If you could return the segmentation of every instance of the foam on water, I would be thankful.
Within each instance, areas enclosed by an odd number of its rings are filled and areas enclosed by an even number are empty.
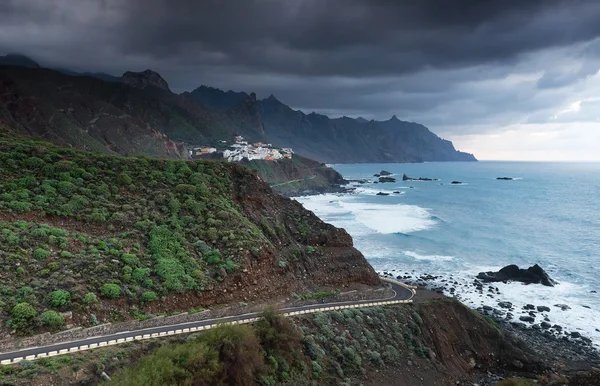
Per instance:
[[[403,254],[407,256],[411,257],[417,260],[441,261],[450,261],[454,259],[454,257],[452,256],[438,255],[422,255],[412,251],[403,251]]]
[[[347,220],[351,219],[378,233],[387,234],[416,232],[434,227],[437,222],[426,209],[418,206],[402,204],[376,204],[353,201],[353,196],[339,197],[334,195],[314,196],[297,198],[304,206],[326,221],[331,221],[337,226],[341,226],[339,217],[345,214]]]

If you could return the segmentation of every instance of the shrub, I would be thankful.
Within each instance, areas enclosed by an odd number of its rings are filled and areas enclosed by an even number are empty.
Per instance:
[[[86,305],[89,305],[97,303],[97,297],[94,293],[88,292],[82,299],[82,303]]]
[[[152,302],[157,300],[158,298],[157,294],[155,292],[149,291],[143,292],[141,298],[142,302]]]
[[[165,288],[170,291],[181,291],[185,289],[194,289],[197,285],[191,274],[191,273],[200,268],[196,260],[191,257],[187,249],[182,245],[184,241],[182,235],[178,232],[173,232],[166,226],[156,226],[150,232],[150,240],[148,246],[148,250],[155,261],[155,270],[157,274],[161,279]]]
[[[205,260],[206,260],[208,264],[213,265],[219,264],[222,262],[222,258],[220,253],[218,250],[214,249],[209,252],[204,254],[203,256]]]
[[[120,173],[117,177],[117,183],[122,186],[128,186],[132,184],[133,182],[132,178],[126,173],[124,172],[122,173]]]
[[[48,297],[48,302],[50,306],[55,307],[62,307],[70,303],[70,294],[68,291],[62,290],[56,290],[51,293]]]
[[[267,353],[272,354],[287,359],[291,359],[292,354],[299,351],[302,339],[301,333],[289,319],[285,318],[273,308],[267,308],[261,313],[260,318],[255,325],[256,333]]]
[[[50,252],[42,248],[39,248],[33,251],[33,257],[38,260],[44,260],[48,258],[50,256]]]
[[[60,181],[58,184],[57,189],[59,193],[65,196],[70,196],[76,192],[77,190],[77,186],[67,181]]]
[[[36,310],[29,303],[23,302],[15,305],[11,311],[11,317],[10,324],[12,328],[19,329],[23,329],[29,326],[37,314]]]
[[[124,253],[121,257],[121,258],[125,264],[132,266],[136,266],[139,262],[139,261],[138,257],[134,254]]]
[[[104,284],[100,289],[100,291],[101,295],[107,298],[111,299],[115,299],[120,297],[121,295],[121,288],[116,284]]]
[[[27,212],[31,210],[32,206],[32,205],[26,202],[18,201],[10,201],[7,206],[11,209],[18,212]]]
[[[196,190],[196,187],[192,185],[186,184],[180,184],[175,187],[175,191],[178,193],[183,194],[187,194],[191,195],[195,194]]]
[[[59,328],[65,325],[65,321],[64,316],[57,312],[50,310],[44,312],[40,315],[40,319],[43,325],[53,328]]]
[[[72,258],[73,256],[73,254],[67,251],[62,251],[60,255],[61,257],[66,258]]]
[[[149,279],[151,270],[148,268],[135,268],[131,274],[132,279],[137,282],[142,284],[145,280]]]

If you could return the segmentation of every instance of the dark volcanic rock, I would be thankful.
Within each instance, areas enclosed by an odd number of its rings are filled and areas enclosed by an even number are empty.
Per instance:
[[[452,181],[451,184],[462,184],[462,182],[458,181]]]
[[[396,179],[391,177],[380,177],[379,180],[379,182],[383,183],[390,182],[396,182]]]
[[[556,304],[553,306],[560,308],[561,308],[562,311],[565,311],[571,309],[571,307],[567,305],[563,304]]]
[[[523,309],[528,310],[534,310],[535,308],[535,306],[531,304],[525,304],[527,305],[523,306]]]
[[[383,170],[378,174],[381,176],[389,176],[393,174],[394,173],[392,173],[388,171]]]
[[[508,302],[499,302],[498,305],[499,307],[508,309],[512,308],[512,303]]]
[[[516,265],[510,265],[503,268],[497,272],[482,272],[477,275],[477,278],[485,282],[516,281],[522,282],[526,284],[536,284],[540,283],[546,286],[553,286],[557,283],[549,277],[549,276],[539,265],[535,264],[535,265],[526,269],[521,269]]]
[[[405,181],[436,181],[439,179],[423,178],[424,177],[415,178],[409,177],[405,174],[403,174],[403,176],[402,180]]]
[[[513,178],[511,177],[497,177],[497,180],[513,180]]]
[[[549,312],[550,310],[550,308],[546,306],[537,306],[538,313],[539,312]]]
[[[389,196],[389,193],[379,192],[375,195],[380,196]]]
[[[521,316],[520,315],[519,320],[530,323],[534,323],[535,322],[535,318],[531,316]]]

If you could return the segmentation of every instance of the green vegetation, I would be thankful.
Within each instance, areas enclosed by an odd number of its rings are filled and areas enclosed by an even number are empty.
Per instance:
[[[187,291],[203,291],[207,286],[227,285],[227,276],[245,268],[248,260],[258,258],[265,248],[270,248],[283,237],[290,237],[290,228],[300,229],[301,238],[288,263],[314,250],[305,245],[311,229],[305,217],[292,210],[279,214],[253,213],[235,197],[240,186],[245,189],[250,174],[241,165],[210,161],[187,161],[113,156],[60,148],[45,142],[10,138],[0,140],[0,309],[0,329],[11,319],[10,328],[21,334],[43,332],[46,324],[29,322],[31,318],[14,317],[10,313],[17,304],[26,302],[38,315],[50,308],[89,315],[92,308],[100,319],[109,319],[110,300],[119,299],[118,307],[144,307],[155,299]],[[23,287],[31,290],[21,293]]]
[[[65,320],[63,316],[55,311],[50,310],[42,313],[40,317],[42,324],[51,328],[55,329],[63,327],[65,323]]]
[[[105,297],[109,299],[116,299],[120,297],[121,295],[121,288],[116,284],[104,284],[100,289],[100,293]]]
[[[337,292],[314,292],[316,293],[300,294],[295,294],[295,296],[294,297],[300,300],[320,299],[337,295]]]
[[[277,380],[290,380],[290,372],[300,378],[301,363],[294,362],[301,349],[301,333],[290,320],[284,318],[272,310],[267,310],[255,327],[243,325],[223,325],[188,340],[182,344],[162,346],[152,354],[141,359],[135,367],[123,370],[114,376],[112,382],[116,385],[134,385],[153,386],[177,384],[220,385],[275,385]]]
[[[58,307],[56,308],[67,306],[70,302],[70,294],[68,291],[62,290],[57,290],[50,293],[48,300],[49,305],[53,307]]]
[[[536,382],[531,380],[518,378],[512,378],[508,379],[505,379],[501,381],[497,382],[495,386],[532,386],[536,385]]]

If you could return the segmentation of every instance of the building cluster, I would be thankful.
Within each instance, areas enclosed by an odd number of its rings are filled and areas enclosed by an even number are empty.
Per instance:
[[[244,159],[253,160],[276,160],[286,158],[291,159],[293,155],[293,150],[290,148],[273,148],[272,144],[268,144],[260,142],[254,143],[249,143],[241,136],[236,136],[233,143],[227,149],[222,152],[223,158],[227,159],[230,162],[238,162]],[[213,147],[197,147],[190,151],[190,156],[194,158],[199,157],[206,156],[217,153],[217,149]],[[220,143],[226,144],[226,141],[220,141]]]

